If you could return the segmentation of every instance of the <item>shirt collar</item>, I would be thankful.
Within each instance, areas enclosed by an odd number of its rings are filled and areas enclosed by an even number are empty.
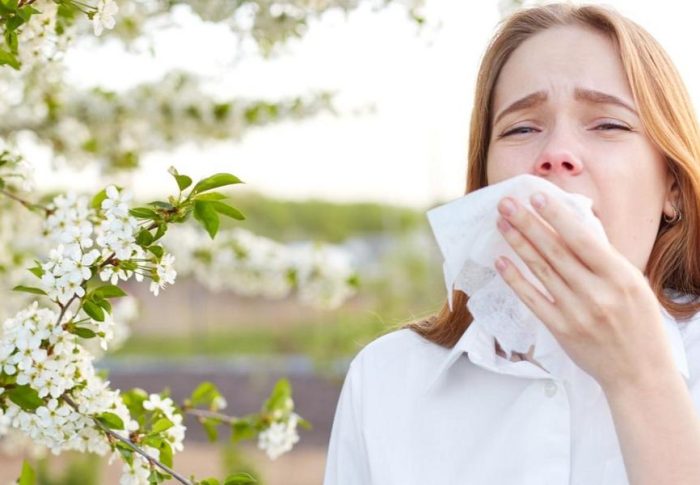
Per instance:
[[[444,358],[440,359],[434,371],[430,373],[424,392],[429,393],[440,379],[455,363],[459,359],[466,353],[471,361],[480,366],[497,372],[500,366],[497,361],[500,360],[508,366],[518,363],[500,359],[495,350],[495,337],[487,332],[473,321],[467,328],[457,342]],[[674,360],[681,374],[688,380],[690,376],[684,344],[677,321],[661,305],[661,311],[665,327],[668,334]],[[511,373],[536,377],[552,377],[546,371],[528,363],[528,372],[512,372],[516,367],[510,367]]]

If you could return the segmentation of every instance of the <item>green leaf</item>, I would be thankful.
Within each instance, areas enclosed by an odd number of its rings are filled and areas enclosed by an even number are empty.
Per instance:
[[[214,478],[206,478],[208,479],[204,479],[198,482],[198,485],[220,485],[220,483],[218,479]]]
[[[14,31],[20,26],[25,23],[25,21],[22,17],[18,16],[9,19],[6,24],[7,31]]]
[[[91,202],[92,209],[93,208],[98,210],[102,208],[101,207],[102,202],[107,198],[106,189],[103,189],[94,196]]]
[[[84,300],[82,307],[85,313],[93,319],[100,322],[103,322],[105,318],[103,309],[92,301],[90,300]]]
[[[41,278],[44,274],[44,270],[38,263],[38,265],[37,267],[29,268],[28,269],[30,272],[39,278]]]
[[[271,412],[277,409],[284,409],[287,398],[291,398],[291,387],[288,379],[282,378],[277,381],[270,396],[265,403],[263,409],[266,411]]]
[[[171,475],[162,471],[155,467],[153,467],[150,472],[148,477],[148,481],[149,485],[156,485],[164,482],[171,479],[172,477]]]
[[[194,194],[207,191],[216,188],[229,185],[237,184],[242,182],[239,178],[231,174],[225,173],[217,173],[198,182],[192,190],[193,195]]]
[[[176,175],[175,178],[179,188],[181,191],[184,190],[189,187],[192,183],[192,179],[189,177],[185,175]]]
[[[224,485],[245,485],[254,484],[258,482],[254,477],[249,474],[244,472],[240,472],[233,475],[228,476],[224,481]]]
[[[136,218],[141,219],[154,219],[158,217],[157,213],[151,209],[142,207],[136,207],[138,208],[133,208],[129,210],[129,214]]]
[[[32,294],[47,295],[45,291],[41,289],[33,287],[24,286],[22,285],[18,285],[13,288],[13,291],[32,293]]]
[[[122,399],[122,400],[129,410],[131,416],[135,419],[137,419],[144,414],[143,402],[148,399],[148,394],[142,389],[138,388],[134,388],[120,394]]]
[[[181,192],[192,184],[192,180],[189,176],[179,174],[175,167],[171,166],[168,171],[175,179]]]
[[[152,427],[151,432],[154,433],[159,433],[168,429],[172,427],[174,424],[173,422],[166,418],[160,418]]]
[[[195,407],[202,406],[210,406],[214,399],[221,396],[221,395],[217,387],[211,381],[204,381],[198,385],[196,389],[192,393],[190,398],[191,402],[191,406]]]
[[[252,439],[256,437],[258,433],[257,429],[250,421],[245,419],[243,419],[234,422],[231,426],[231,442],[236,443],[243,440]]]
[[[21,473],[18,479],[18,485],[36,485],[36,475],[33,469],[28,461],[24,459],[23,463]]]
[[[108,313],[112,314],[112,307],[110,303],[106,300],[95,295],[93,295],[93,301],[102,308]]]
[[[210,193],[201,194],[197,195],[194,199],[196,200],[215,201],[223,200],[228,198],[229,197],[219,192],[208,192]]]
[[[309,430],[313,428],[313,427],[310,422],[302,418],[297,418],[297,423],[299,427]]]
[[[18,54],[18,38],[17,33],[11,30],[7,30],[5,33],[5,39],[7,44],[10,48],[10,51],[14,54]],[[22,21],[20,18],[19,20],[20,24]],[[8,26],[10,23],[8,21]]]
[[[212,201],[208,203],[219,213],[238,220],[244,220],[245,216],[237,209],[222,202],[216,201]]]
[[[148,205],[151,205],[158,208],[165,210],[170,210],[175,209],[173,205],[167,202],[159,201],[152,201],[154,202],[149,202]]]
[[[28,385],[20,385],[5,391],[10,400],[19,406],[24,410],[28,412],[32,412],[45,403],[38,395],[37,391]]]
[[[159,224],[155,235],[152,242],[154,242],[158,240],[166,233],[167,229],[167,225],[166,223],[163,223]]]
[[[8,65],[18,71],[21,65],[21,64],[15,55],[12,53],[0,48],[0,65]]]
[[[97,335],[96,334],[93,330],[83,327],[74,327],[70,332],[82,338],[88,339],[93,338]]]
[[[210,442],[214,442],[217,440],[218,432],[217,427],[220,423],[220,421],[212,418],[200,418],[199,420],[203,427],[205,431]]]
[[[119,441],[115,442],[115,447],[120,454],[124,462],[130,465],[134,464],[133,463],[133,450],[123,443]]]
[[[109,412],[104,412],[96,416],[96,419],[101,423],[107,427],[111,429],[122,430],[124,429],[124,424],[121,418],[117,415],[113,413]]]
[[[173,452],[171,447],[167,440],[163,440],[160,444],[159,448],[160,454],[160,461],[169,467],[173,467]]]
[[[149,246],[147,249],[153,254],[160,259],[161,258],[163,257],[164,251],[162,246],[156,245],[152,245],[154,246]]]
[[[114,298],[127,296],[127,293],[116,285],[105,285],[100,287],[99,287],[93,291],[94,295],[100,298]]]
[[[3,0],[2,3],[6,6],[9,11],[16,11],[18,8],[18,0]]]
[[[196,220],[198,220],[207,231],[213,240],[219,228],[219,217],[214,208],[209,205],[213,202],[195,201],[194,206],[194,216]]]
[[[164,441],[163,437],[157,434],[153,434],[143,437],[139,444],[150,446],[154,448],[159,449],[160,445]]]
[[[150,245],[153,241],[153,236],[150,231],[145,228],[141,228],[137,234],[135,240],[137,244],[143,247]]]

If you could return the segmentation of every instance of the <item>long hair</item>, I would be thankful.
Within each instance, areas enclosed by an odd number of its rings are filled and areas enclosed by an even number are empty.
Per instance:
[[[690,99],[678,72],[667,54],[654,38],[640,26],[612,9],[590,5],[578,6],[558,3],[519,10],[501,22],[484,55],[477,79],[470,129],[466,187],[465,194],[484,187],[487,183],[486,174],[487,154],[491,135],[492,97],[500,71],[515,49],[528,38],[551,27],[576,25],[591,28],[608,36],[616,46],[644,128],[650,139],[665,156],[666,162],[678,185],[680,193],[679,203],[683,216],[680,222],[670,225],[662,221],[644,273],[661,305],[676,319],[688,319],[700,309],[700,303],[693,298],[689,301],[675,301],[663,290],[667,289],[685,294],[698,295],[700,287],[700,236],[699,232],[700,156],[700,133]],[[401,325],[415,331],[425,338],[442,346],[452,347],[474,319],[467,307],[468,296],[460,291],[453,291],[453,310],[445,303],[439,312],[431,317]]]

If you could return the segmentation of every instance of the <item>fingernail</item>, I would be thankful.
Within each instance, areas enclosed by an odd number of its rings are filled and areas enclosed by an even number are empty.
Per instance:
[[[500,257],[496,260],[495,264],[496,268],[500,271],[506,270],[505,269],[507,265],[504,259]]]
[[[502,200],[500,205],[499,208],[501,212],[505,215],[509,216],[515,213],[516,208],[513,202],[506,198]]]
[[[541,193],[535,193],[531,198],[531,202],[533,206],[539,209],[543,208],[546,204],[546,200],[543,194]]]
[[[511,229],[512,225],[506,220],[502,218],[499,218],[497,225],[501,230],[505,232]]]

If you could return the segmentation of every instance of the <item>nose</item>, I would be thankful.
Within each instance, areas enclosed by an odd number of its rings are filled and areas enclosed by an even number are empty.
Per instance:
[[[535,172],[538,175],[564,174],[571,175],[576,175],[580,173],[582,169],[582,164],[579,158],[569,151],[561,150],[557,150],[556,152],[548,151],[541,154],[536,163]]]
[[[540,175],[577,175],[582,171],[583,165],[580,157],[575,149],[576,141],[562,133],[553,134],[540,153],[535,165],[535,174]]]

